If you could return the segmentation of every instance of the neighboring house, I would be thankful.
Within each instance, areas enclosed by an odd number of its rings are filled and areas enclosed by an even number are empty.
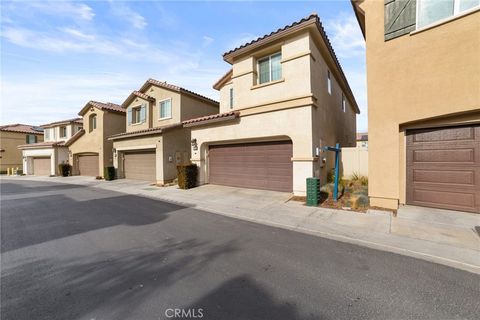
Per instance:
[[[19,145],[35,143],[43,141],[43,129],[38,127],[22,124],[14,124],[10,125],[6,125],[0,126],[0,172],[4,173],[9,168],[17,168],[22,169],[22,153],[18,148]]]
[[[68,163],[69,160],[68,149],[65,144],[72,136],[82,129],[82,118],[75,118],[51,123],[40,126],[44,129],[44,142],[21,145],[17,147],[22,150],[23,160],[23,172],[28,175],[50,176],[58,174],[58,165],[62,163]]]
[[[368,148],[368,133],[357,133],[356,138],[356,146],[359,147]]]
[[[306,177],[320,177],[323,184],[326,180],[327,172],[333,168],[333,154],[320,152],[320,147],[335,145],[338,141],[343,147],[355,146],[356,116],[359,110],[350,87],[317,15],[313,14],[308,17],[241,46],[224,54],[223,59],[233,66],[213,87],[220,91],[220,114],[183,122],[184,126],[192,129],[192,161],[200,167],[199,180],[204,183],[292,192],[303,197],[306,193]],[[326,164],[322,161],[325,156]]]
[[[114,135],[108,139],[113,140],[114,156],[114,163],[117,170],[117,174],[120,178],[137,179],[163,184],[173,181],[176,177],[176,165],[188,163],[190,159],[190,129],[182,127],[182,121],[211,114],[217,114],[219,109],[218,102],[180,87],[152,79],[148,79],[138,91],[133,91],[121,106],[127,110],[126,132]]]
[[[72,166],[72,175],[95,176],[104,176],[104,168],[107,166],[113,166],[113,141],[106,139],[112,135],[125,132],[125,109],[116,104],[93,101],[89,101],[78,114],[83,118],[83,129],[79,131],[65,144],[69,149],[69,162]]]
[[[366,51],[369,118],[369,192],[371,205],[396,209],[400,203],[480,213],[480,2],[463,0],[436,1],[422,0],[351,1],[366,40]]]

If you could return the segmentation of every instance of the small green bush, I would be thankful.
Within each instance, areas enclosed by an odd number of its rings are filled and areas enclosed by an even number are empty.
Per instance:
[[[106,181],[110,181],[115,179],[115,168],[112,166],[108,166],[104,168],[104,177]]]
[[[177,174],[178,184],[179,188],[184,189],[188,189],[196,187],[197,181],[198,169],[196,164],[191,164],[187,165],[183,165],[177,166]]]
[[[63,163],[58,165],[58,168],[61,176],[66,177],[71,175],[72,167],[70,164],[66,163]]]

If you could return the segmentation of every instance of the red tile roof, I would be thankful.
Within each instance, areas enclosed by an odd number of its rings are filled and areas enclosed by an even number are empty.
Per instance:
[[[333,60],[335,65],[339,72],[341,79],[345,84],[346,88],[346,94],[351,98],[354,108],[357,113],[360,113],[360,111],[342,68],[339,62],[332,46],[320,20],[319,16],[315,13],[314,13],[309,16],[293,23],[249,42],[227,52],[223,54],[224,60],[232,64],[232,54],[245,51],[252,45],[256,44],[261,45],[262,43],[266,43],[273,38],[278,38],[289,31],[302,27],[302,25],[307,25],[314,22]]]
[[[42,125],[39,127],[43,127],[43,128],[56,126],[64,124],[68,124],[73,123],[83,124],[83,119],[81,118],[72,118],[74,119],[70,119],[58,121]]]
[[[154,102],[155,100],[155,98],[148,95],[142,92],[136,90],[132,92],[122,104],[123,109],[124,108],[127,108],[128,106],[135,97],[138,97],[147,101]]]
[[[108,138],[109,140],[113,140],[123,138],[127,138],[131,137],[147,135],[154,134],[159,134],[168,130],[174,129],[177,128],[182,127],[182,123],[175,123],[177,124],[164,125],[166,126],[152,128],[141,130],[116,134],[109,137]]]
[[[368,141],[368,133],[357,133],[356,136],[356,140],[359,141]]]
[[[184,93],[189,95],[195,97],[213,104],[219,105],[220,104],[216,101],[207,97],[186,89],[172,84],[170,84],[165,81],[161,81],[150,78],[144,84],[140,89],[139,91],[144,92],[150,85],[154,85],[160,87],[172,90],[180,93]]]
[[[0,126],[0,131],[13,132],[30,134],[43,135],[43,129],[39,127],[29,125],[21,124],[9,124],[11,125],[6,125]]]
[[[239,117],[240,113],[237,111],[230,111],[230,112],[206,116],[192,119],[184,121],[181,123],[185,126],[183,127],[188,127],[205,124],[209,123],[222,121],[234,119]]]
[[[91,100],[82,108],[78,114],[82,117],[92,106],[97,108],[103,111],[115,112],[118,113],[125,114],[126,110],[119,105],[109,102],[105,103]]]

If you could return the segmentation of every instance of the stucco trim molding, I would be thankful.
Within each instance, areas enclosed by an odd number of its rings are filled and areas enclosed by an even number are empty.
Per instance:
[[[123,147],[119,147],[115,148],[116,150],[121,152],[124,151],[136,150],[151,149],[155,149],[158,147],[154,144],[150,145],[141,145],[133,146]]]
[[[283,78],[281,79],[264,83],[255,85],[250,88],[252,90],[253,90],[261,88],[268,86],[277,84],[285,81],[285,78]]]
[[[257,74],[258,73],[254,70],[249,70],[251,71],[247,71],[236,75],[232,75],[231,78],[232,80],[249,74],[254,74],[255,77]]]
[[[306,56],[310,56],[315,62],[316,60],[311,51],[309,49],[308,51],[301,53],[285,58],[280,61],[282,64],[287,62],[301,58]]]

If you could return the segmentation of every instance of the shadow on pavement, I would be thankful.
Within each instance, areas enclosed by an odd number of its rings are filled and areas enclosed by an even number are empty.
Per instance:
[[[168,214],[184,208],[178,205],[132,195],[124,195],[112,192],[109,197],[84,201],[76,201],[61,194],[48,196],[36,197],[20,200],[2,200],[1,227],[1,253],[48,241],[103,228],[121,225],[143,225],[155,223],[166,219]]]
[[[206,268],[217,259],[226,257],[238,250],[233,241],[218,245],[192,239],[179,242],[167,239],[154,248],[126,250],[115,252],[115,254],[101,253],[89,257],[64,260],[60,259],[47,259],[32,261],[2,271],[1,296],[2,303],[1,319],[29,320],[34,319],[75,319],[86,316],[94,311],[99,319],[126,319],[150,296],[162,302],[161,295],[164,288],[170,287],[187,278],[195,277],[205,272]],[[14,296],[10,292],[22,292],[21,296]],[[159,320],[163,313],[151,318]],[[34,279],[34,281],[25,281],[25,279]]]

